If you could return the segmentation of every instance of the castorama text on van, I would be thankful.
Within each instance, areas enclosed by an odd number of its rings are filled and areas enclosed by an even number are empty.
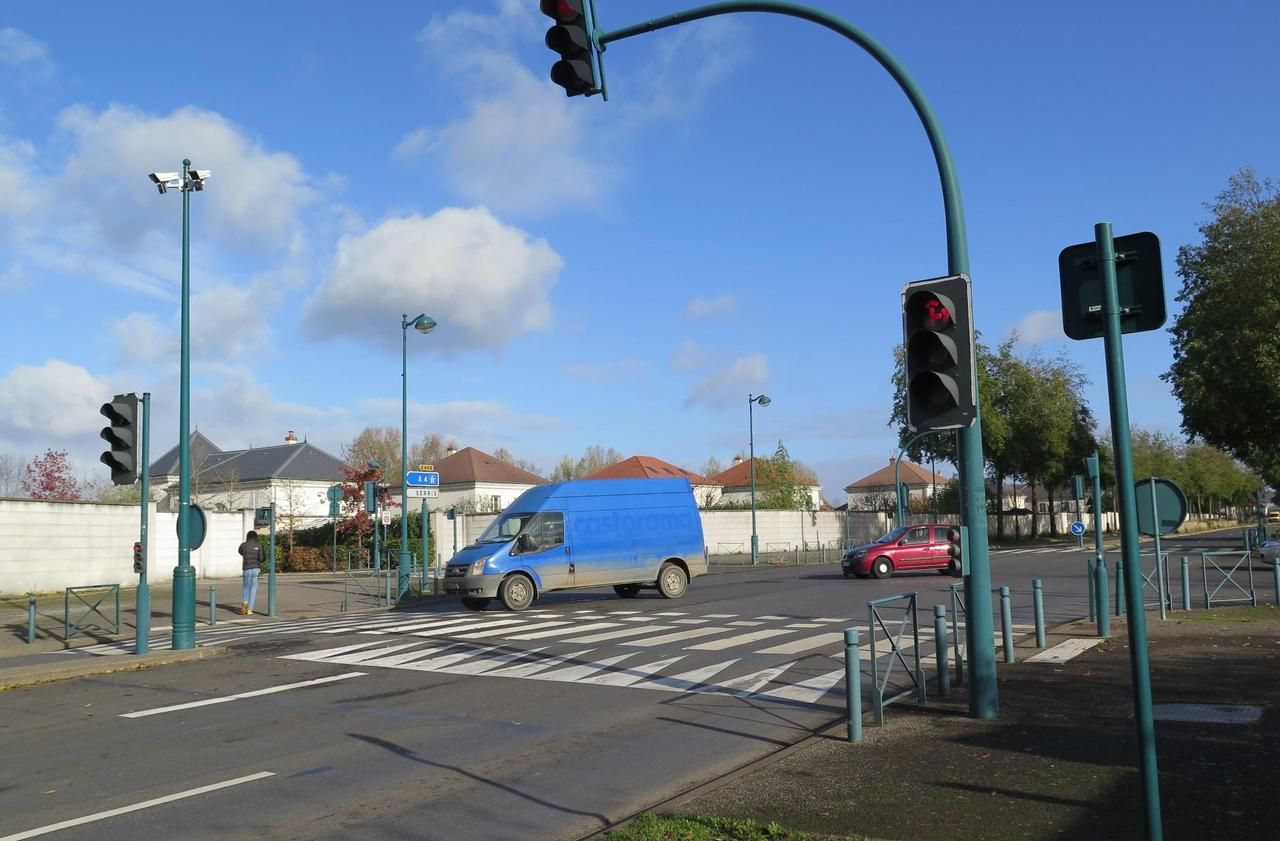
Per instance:
[[[612,585],[619,597],[632,598],[643,588],[656,588],[666,599],[683,597],[692,578],[708,572],[700,516],[687,478],[590,480],[548,484],[525,491],[473,542],[449,561],[445,573],[445,593],[460,595],[465,606],[480,611],[496,596],[509,610],[524,610],[539,594],[554,590]]]

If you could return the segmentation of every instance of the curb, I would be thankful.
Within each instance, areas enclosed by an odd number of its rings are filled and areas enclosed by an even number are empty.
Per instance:
[[[147,669],[155,667],[197,661],[229,653],[230,648],[226,646],[210,646],[178,651],[158,651],[139,656],[126,655],[94,657],[87,661],[22,666],[0,669],[0,692],[10,689],[88,676]]]

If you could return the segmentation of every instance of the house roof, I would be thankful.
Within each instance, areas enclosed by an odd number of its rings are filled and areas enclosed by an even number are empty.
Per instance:
[[[196,430],[190,434],[190,449],[193,470],[198,471],[211,454],[217,454],[222,452],[217,446],[200,432]],[[179,469],[180,447],[176,445],[153,461],[150,469],[151,477],[178,475]]]
[[[895,466],[896,458],[891,458],[888,465],[846,486],[844,490],[848,492],[880,487],[893,487],[895,483]],[[937,481],[946,481],[945,477],[940,473],[936,474],[921,466],[904,459],[900,467],[900,478],[905,486],[928,485]]]
[[[715,483],[705,477],[652,456],[637,455],[616,463],[583,477],[588,480],[626,478],[687,478],[692,485],[710,485]]]
[[[471,447],[467,447],[441,460],[436,466],[442,486],[463,483],[486,483],[532,485],[546,484],[547,479]]]
[[[711,483],[720,485],[725,488],[744,487],[749,486],[751,482],[751,460],[747,459],[733,466],[711,478]],[[798,484],[807,487],[817,487],[817,482],[799,480]],[[767,460],[757,457],[755,461],[757,465],[757,477],[759,476],[760,468]]]

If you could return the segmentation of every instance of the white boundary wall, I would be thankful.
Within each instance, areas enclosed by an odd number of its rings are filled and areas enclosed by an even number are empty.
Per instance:
[[[139,536],[140,510],[138,506],[0,499],[0,594],[8,596],[30,592],[54,592],[70,586],[109,584],[136,586],[138,579],[132,568],[132,549]],[[206,513],[208,529],[202,548],[192,552],[192,563],[201,578],[237,577],[242,564],[237,549],[252,524],[252,511],[229,513]],[[153,503],[149,519],[148,576],[152,584],[171,581],[177,558],[176,514],[156,512]]]

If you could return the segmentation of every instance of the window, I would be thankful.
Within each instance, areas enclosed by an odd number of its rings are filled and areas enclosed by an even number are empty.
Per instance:
[[[929,543],[929,530],[927,527],[913,528],[906,536],[903,542],[908,545],[925,544]]]
[[[523,552],[528,553],[533,553],[545,551],[563,545],[564,531],[564,521],[563,514],[558,512],[544,512],[535,516],[522,533],[527,536],[530,544]]]

